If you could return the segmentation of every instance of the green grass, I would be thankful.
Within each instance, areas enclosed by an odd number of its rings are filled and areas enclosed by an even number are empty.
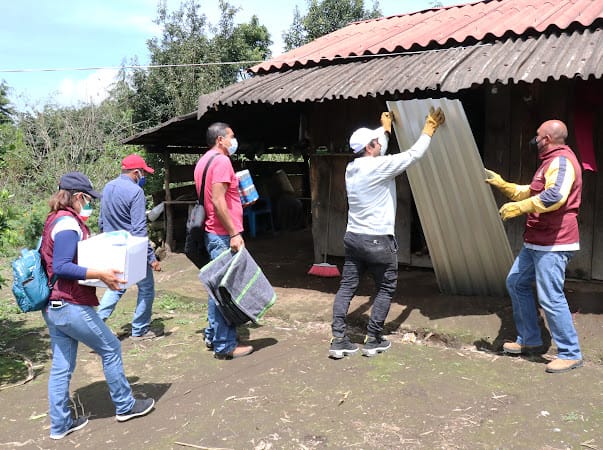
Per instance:
[[[581,420],[583,421],[583,415],[577,412],[573,411],[561,416],[564,422],[575,422]]]
[[[177,312],[201,313],[207,309],[207,306],[205,302],[201,302],[197,299],[192,299],[171,293],[164,293],[155,299],[154,304],[154,309],[172,313]]]
[[[1,352],[0,357],[0,385],[12,384],[26,377],[28,373],[28,369],[24,362],[24,360],[11,353],[6,354]]]

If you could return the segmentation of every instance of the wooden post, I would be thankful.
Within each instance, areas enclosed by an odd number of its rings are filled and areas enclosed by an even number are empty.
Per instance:
[[[170,154],[166,148],[163,152],[164,162],[164,181],[165,199],[166,203],[165,205],[166,229],[166,240],[165,244],[167,252],[171,252],[174,247],[173,218],[173,211],[171,203],[170,178]]]

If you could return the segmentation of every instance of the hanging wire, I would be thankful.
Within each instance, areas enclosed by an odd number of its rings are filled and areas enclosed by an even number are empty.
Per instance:
[[[38,68],[4,69],[0,68],[0,73],[22,73],[45,72],[87,71],[98,70],[148,69],[167,68],[203,67],[227,65],[253,65],[263,63],[269,63],[273,64],[280,63],[282,64],[300,62],[294,58],[292,59],[280,59],[237,61],[196,63],[176,64],[127,65],[117,66],[76,67],[72,68]],[[383,54],[359,55],[337,56],[331,58],[327,57],[321,57],[317,61],[341,61],[359,59],[367,59],[385,57],[399,56],[415,54],[439,52],[447,49],[434,49],[421,51],[389,53]],[[455,47],[460,50],[468,47]],[[491,44],[481,44],[480,47]]]

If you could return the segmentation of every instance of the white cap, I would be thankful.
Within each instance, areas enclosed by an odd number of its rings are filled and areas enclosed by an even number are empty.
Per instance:
[[[374,139],[376,139],[383,135],[384,131],[382,127],[376,129],[362,128],[357,129],[351,136],[350,139],[349,144],[352,149],[354,153],[362,152],[368,144]]]

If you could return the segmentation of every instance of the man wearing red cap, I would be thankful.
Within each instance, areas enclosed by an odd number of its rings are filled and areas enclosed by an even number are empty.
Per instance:
[[[154,170],[146,164],[145,160],[140,155],[132,154],[123,159],[121,163],[121,175],[105,185],[102,193],[99,226],[100,232],[107,232],[119,230],[127,230],[132,236],[147,237],[146,206],[145,194],[142,188],[145,181],[145,173],[153,174]],[[150,244],[147,253],[148,264],[146,277],[137,283],[138,289],[137,305],[133,315],[132,324],[132,339],[137,340],[152,339],[163,333],[150,329],[153,302],[155,295],[153,271],[161,271],[160,265]],[[107,289],[100,302],[98,313],[102,320],[106,320],[112,313],[117,303],[126,291],[125,289],[113,291]]]

